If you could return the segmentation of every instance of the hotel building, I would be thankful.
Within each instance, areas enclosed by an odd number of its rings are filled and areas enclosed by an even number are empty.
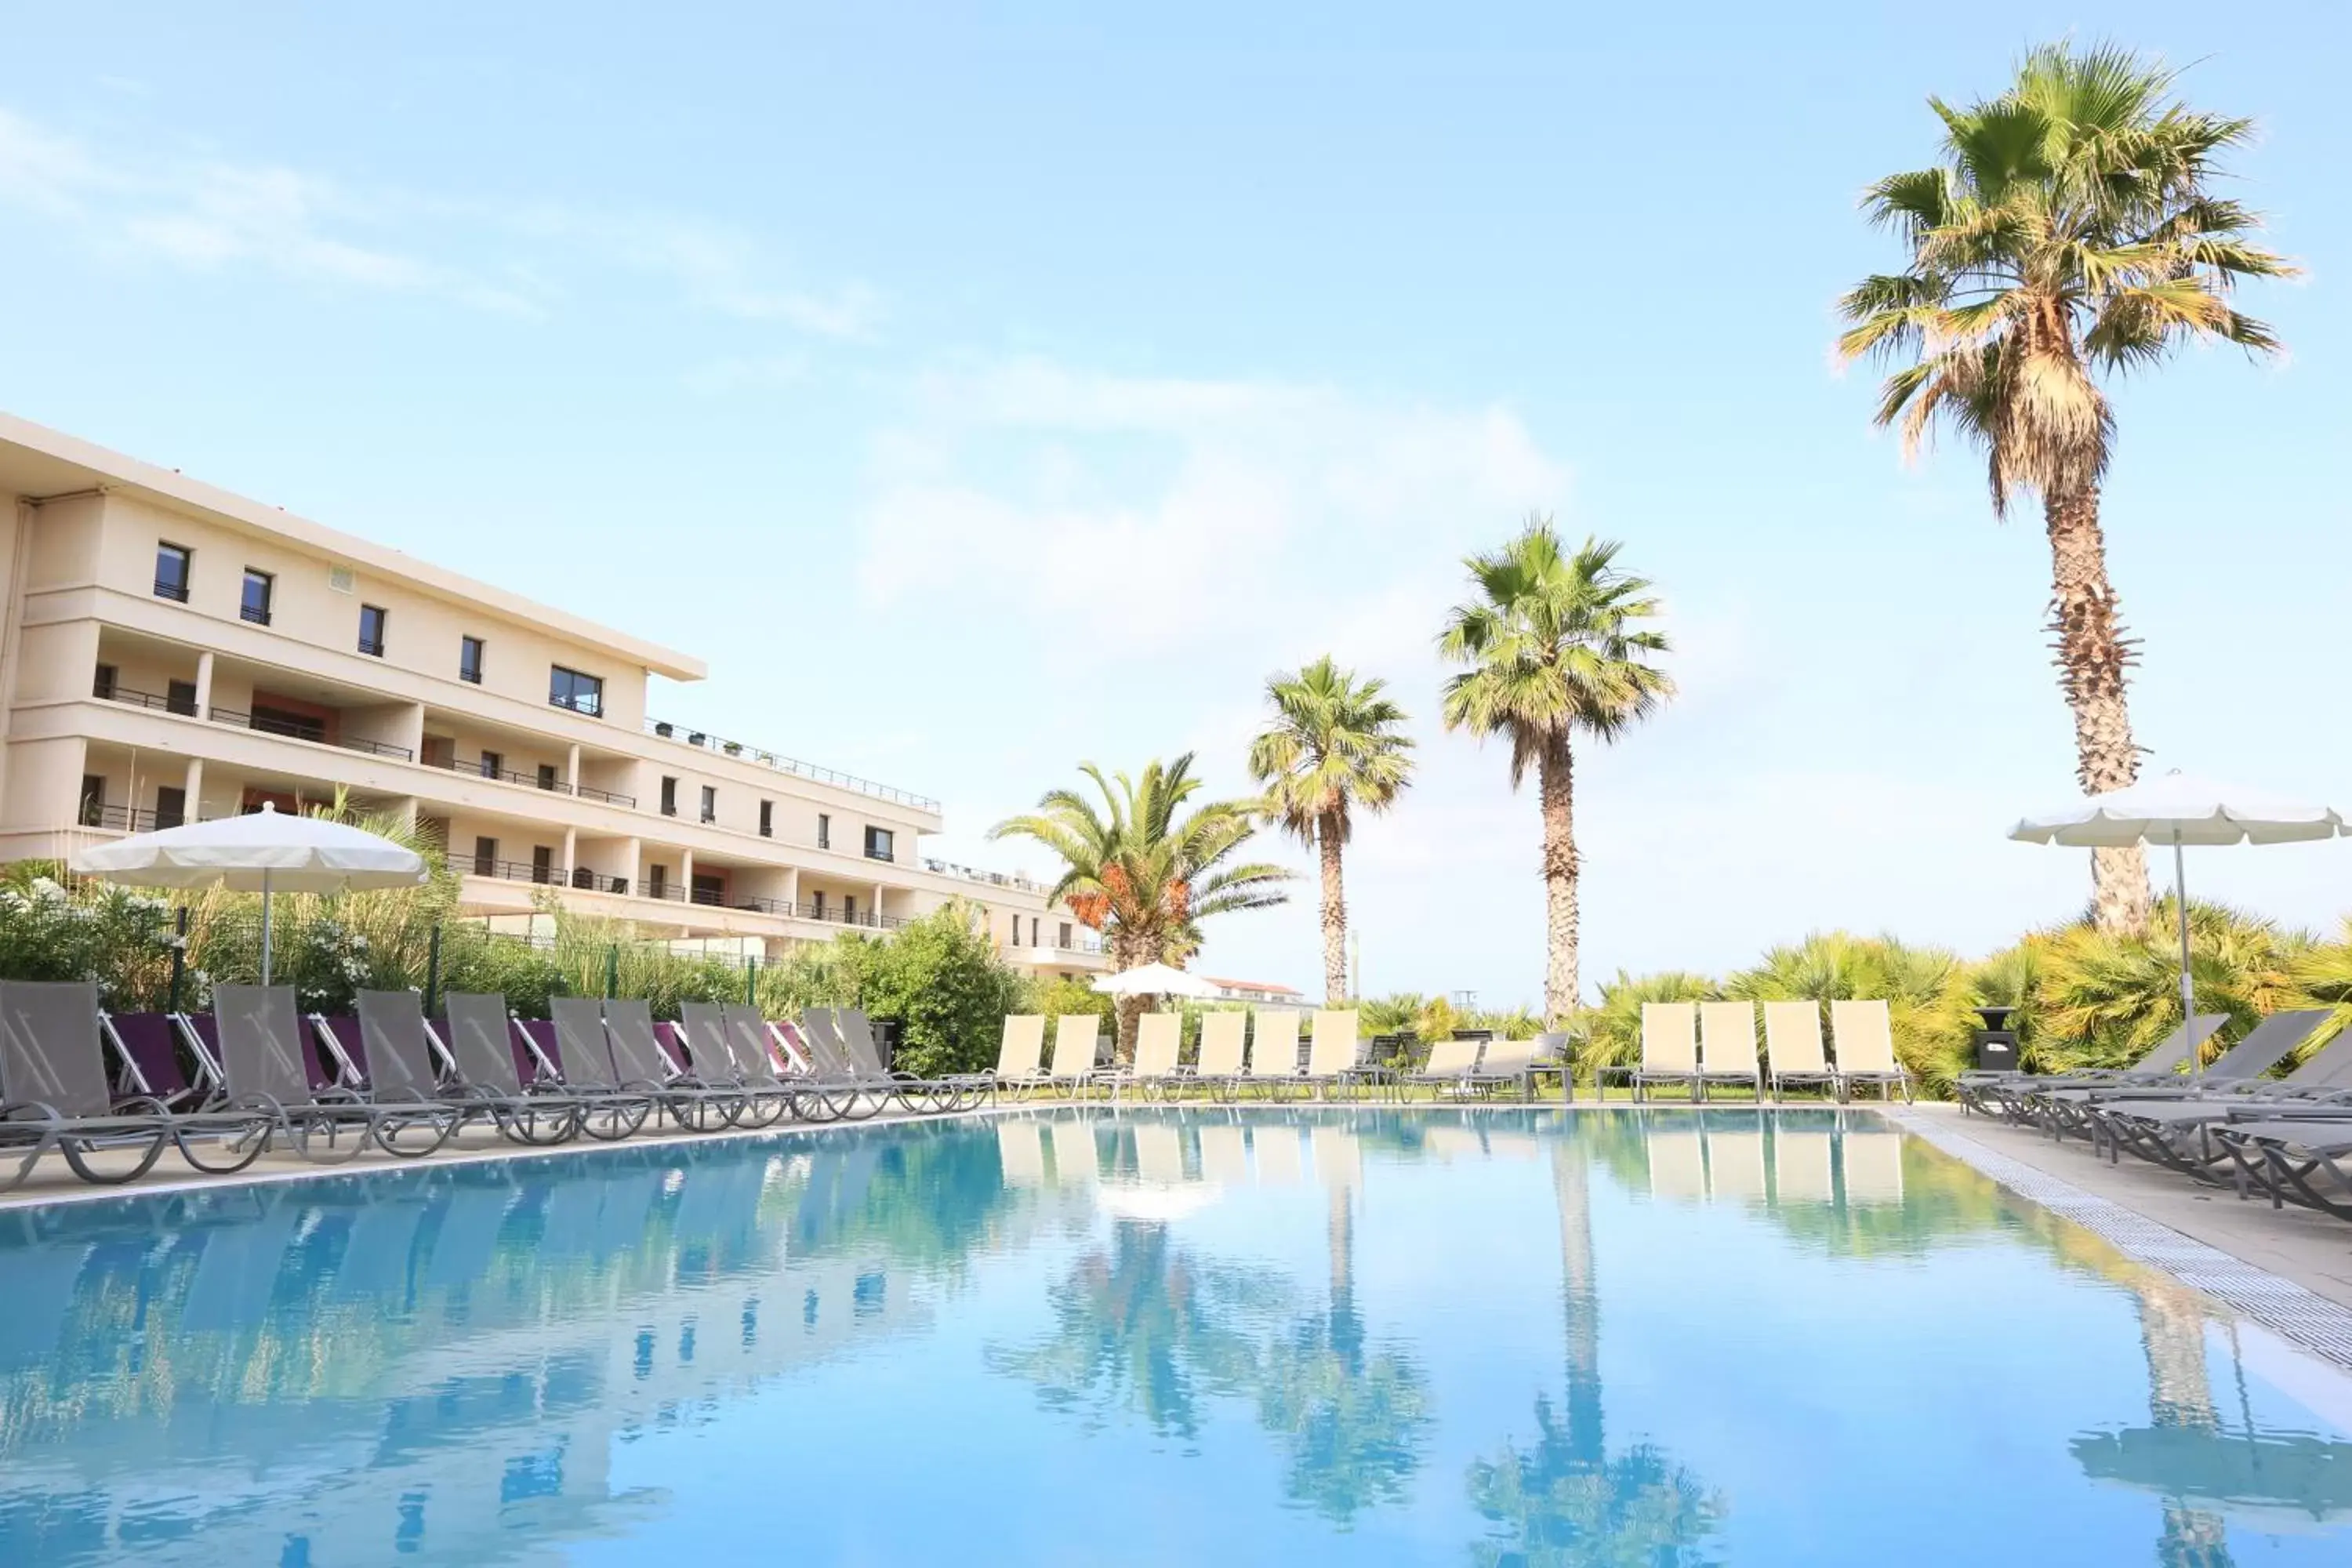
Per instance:
[[[273,805],[289,811],[337,795],[424,822],[447,847],[467,915],[528,921],[546,900],[635,923],[650,939],[709,941],[767,955],[848,929],[887,931],[959,898],[978,906],[1007,961],[1031,973],[1083,975],[1107,967],[1099,942],[1034,882],[925,858],[920,837],[943,829],[939,801],[663,720],[646,709],[653,677],[691,682],[707,673],[700,660],[40,426],[0,415],[0,861],[62,858],[90,840]]]

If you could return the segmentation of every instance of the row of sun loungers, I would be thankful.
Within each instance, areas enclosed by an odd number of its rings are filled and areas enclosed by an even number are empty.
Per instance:
[[[1224,1009],[1204,1013],[1195,1061],[1181,1060],[1181,1016],[1171,1012],[1147,1014],[1139,1021],[1133,1063],[1125,1068],[1100,1065],[1101,1019],[1092,1013],[1055,1017],[1051,1058],[1045,1056],[1047,1019],[1036,1014],[1006,1017],[999,1060],[988,1081],[994,1092],[1018,1097],[1046,1090],[1076,1098],[1099,1089],[1115,1096],[1130,1090],[1147,1099],[1170,1099],[1196,1089],[1220,1098],[1277,1098],[1295,1090],[1338,1098],[1408,1084],[1436,1086],[1442,1091],[1468,1096],[1511,1085],[1529,1094],[1538,1056],[1556,1037],[1520,1041],[1450,1040],[1436,1043],[1423,1070],[1402,1076],[1371,1060],[1354,1010],[1314,1011],[1302,1061],[1300,1010],[1260,1007],[1254,1014]]]
[[[2198,1071],[2189,1070],[2192,1058],[2225,1020],[2221,1015],[2198,1015],[2128,1068],[2063,1075],[1969,1074],[1959,1085],[1967,1109],[2042,1130],[2059,1141],[2079,1133],[2114,1163],[2127,1153],[2207,1184],[2234,1186],[2240,1196],[2266,1195],[2275,1207],[2292,1202],[2352,1220],[2352,1030],[2338,1035],[2282,1076],[2270,1076],[2304,1048],[2334,1015],[2327,1009],[2296,1009],[2267,1016],[2224,1054]]]
[[[656,1023],[644,1000],[554,998],[547,1021],[516,1020],[499,995],[451,994],[443,1019],[427,1020],[416,992],[362,992],[353,1016],[299,1017],[291,988],[218,984],[211,1014],[107,1015],[89,983],[0,982],[0,1191],[19,1184],[50,1154],[87,1182],[114,1184],[143,1176],[170,1148],[198,1172],[231,1174],[278,1147],[321,1164],[352,1159],[372,1147],[404,1159],[428,1156],[469,1127],[488,1127],[510,1142],[544,1148],[583,1137],[610,1142],[666,1123],[698,1131],[870,1117],[890,1107],[930,1112],[977,1105],[991,1089],[986,1076],[924,1080],[884,1068],[867,1019],[855,1009],[813,1009],[797,1023],[770,1021],[750,1007],[687,1004],[678,1021]]]
[[[1898,1091],[1909,1101],[1913,1081],[1895,1055],[1888,1004],[1883,1000],[1839,1000],[1829,1003],[1836,1055],[1832,1060],[1823,1037],[1821,1006],[1813,1001],[1763,1002],[1764,1055],[1759,1056],[1758,1005],[1751,1002],[1651,1003],[1642,1006],[1641,1061],[1635,1066],[1603,1068],[1599,1081],[1603,1096],[1612,1077],[1625,1082],[1637,1101],[1659,1086],[1682,1085],[1695,1100],[1704,1100],[1714,1087],[1742,1087],[1760,1100],[1768,1089],[1776,1100],[1789,1089],[1812,1085],[1845,1100],[1857,1089],[1876,1087],[1888,1100]]]

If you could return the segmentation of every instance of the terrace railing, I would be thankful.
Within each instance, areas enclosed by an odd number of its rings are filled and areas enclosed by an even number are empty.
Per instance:
[[[768,768],[816,783],[937,814],[941,804],[936,799],[674,723],[648,717],[643,723],[646,732],[656,737]]]
[[[209,710],[208,718],[217,723],[406,762],[415,760],[413,749],[370,739],[346,735],[329,736],[320,724],[280,719],[215,706]]]

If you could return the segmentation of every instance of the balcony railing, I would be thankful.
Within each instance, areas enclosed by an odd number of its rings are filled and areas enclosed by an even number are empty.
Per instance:
[[[152,809],[84,801],[78,815],[78,826],[129,833],[140,833],[182,826],[190,819],[185,813],[159,813]]]
[[[982,870],[959,864],[926,858],[921,863],[924,869],[932,873],[983,884],[1033,892],[1044,892],[1043,887],[1032,879],[1021,875]]]
[[[189,600],[189,590],[185,582],[175,582],[161,577],[154,579],[154,593],[156,596],[184,604]]]
[[[215,722],[406,762],[414,762],[415,753],[410,748],[355,736],[329,737],[320,724],[251,713],[214,706],[209,710],[209,717]]]
[[[140,691],[116,685],[93,684],[93,697],[146,709],[194,716],[195,707],[193,696],[178,699]]]
[[[810,781],[935,813],[941,808],[938,800],[692,729],[648,717],[644,725],[646,731],[654,736],[765,767]]]
[[[602,874],[583,866],[567,868],[551,866],[543,868],[535,864],[478,857],[463,862],[464,868],[471,875],[571,889],[627,895],[630,890],[629,879]]]
[[[571,792],[583,798],[591,799],[632,809],[637,805],[635,795],[608,791],[583,784],[574,784]]]
[[[589,786],[569,784],[560,779],[548,781],[536,774],[501,767],[483,765],[480,759],[462,763],[453,756],[446,759],[428,758],[426,765],[471,776],[478,776],[551,793],[567,794],[633,809],[636,804],[635,796]]]

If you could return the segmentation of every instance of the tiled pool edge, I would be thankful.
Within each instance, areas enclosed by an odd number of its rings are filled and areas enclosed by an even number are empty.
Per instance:
[[[2022,1197],[2095,1234],[2132,1259],[2166,1273],[2299,1348],[2347,1372],[2352,1372],[2352,1311],[2294,1282],[2179,1232],[2129,1207],[2090,1194],[2066,1181],[1995,1151],[1933,1118],[1902,1107],[1872,1108],[1894,1125],[1937,1147]]]

